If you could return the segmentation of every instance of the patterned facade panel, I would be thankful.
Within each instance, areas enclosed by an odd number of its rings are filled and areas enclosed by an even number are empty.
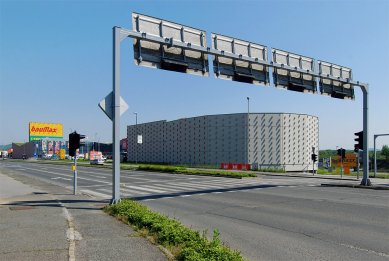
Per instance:
[[[312,147],[318,150],[318,118],[306,115],[284,115],[283,124],[284,122],[283,137],[284,135],[283,144],[283,158],[284,164],[288,166],[292,170],[297,168],[301,171],[302,170],[312,170],[312,159],[311,161]]]
[[[144,143],[138,147],[138,161],[175,163],[199,165],[203,164],[212,165],[217,165],[222,162],[241,163],[253,163],[263,166],[274,166],[284,168],[288,170],[307,170],[313,167],[310,161],[311,150],[314,145],[318,149],[318,118],[306,115],[275,113],[262,114],[256,113],[249,114],[249,121],[246,113],[204,116],[185,119],[181,119],[169,122],[163,121],[137,125],[138,131],[142,132]],[[127,133],[129,139],[128,160],[134,161],[136,142],[136,133],[135,126],[128,126]]]

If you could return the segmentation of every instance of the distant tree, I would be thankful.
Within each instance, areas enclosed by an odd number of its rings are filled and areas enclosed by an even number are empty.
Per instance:
[[[383,145],[382,149],[381,150],[381,155],[385,156],[386,160],[388,160],[389,156],[389,146],[387,145]]]
[[[325,158],[333,157],[333,156],[337,155],[337,151],[335,150],[321,150],[320,149],[319,154],[320,159]]]

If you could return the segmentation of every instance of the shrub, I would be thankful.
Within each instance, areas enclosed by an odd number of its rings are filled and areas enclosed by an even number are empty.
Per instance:
[[[204,260],[231,260],[233,261],[244,260],[239,252],[231,249],[223,244],[219,238],[219,232],[215,229],[212,240],[208,240],[203,232],[202,236],[198,231],[194,231],[188,228],[175,219],[171,219],[164,215],[151,211],[145,206],[133,200],[124,200],[117,204],[108,206],[104,209],[110,214],[120,218],[125,218],[129,224],[133,225],[137,229],[142,230],[146,230],[148,234],[154,238],[156,242],[167,248],[178,250],[174,255],[177,260],[191,260],[195,261]]]

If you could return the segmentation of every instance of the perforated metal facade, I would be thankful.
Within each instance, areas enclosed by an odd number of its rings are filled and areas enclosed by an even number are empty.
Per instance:
[[[304,171],[312,169],[312,146],[318,153],[318,137],[319,129],[317,117],[299,114],[279,113],[250,113],[249,118],[247,113],[240,113],[236,114],[212,115],[181,119],[173,121],[160,121],[128,126],[127,130],[128,140],[128,161],[169,163],[197,165],[218,165],[223,162],[228,163],[249,163],[260,168],[282,168],[288,171]],[[143,144],[137,144],[137,134],[142,135]]]

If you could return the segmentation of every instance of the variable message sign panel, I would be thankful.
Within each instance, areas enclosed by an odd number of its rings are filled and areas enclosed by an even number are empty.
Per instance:
[[[242,82],[267,85],[269,82],[269,71],[267,66],[257,62],[260,61],[267,63],[267,46],[262,45],[241,40],[234,38],[212,33],[212,48],[219,51],[223,54],[230,54],[237,55],[239,58],[231,58],[221,55],[214,55],[213,65],[214,71],[217,78]],[[255,62],[251,62],[244,59],[245,58],[252,58]]]
[[[175,23],[140,14],[133,13],[132,18],[133,30],[142,34],[161,38],[166,41],[162,44],[148,40],[147,37],[140,39],[134,39],[134,58],[137,65],[174,71],[204,76],[209,76],[208,55],[200,51],[191,50],[190,47],[206,47],[206,32],[201,30]],[[186,43],[187,49],[173,46],[173,42],[177,42]]]
[[[319,67],[319,75],[326,76],[330,76],[336,79],[331,79],[320,77],[319,85],[321,94],[330,96],[334,98],[345,99],[350,99],[355,100],[353,85],[347,82],[352,80],[352,70],[349,68],[322,61],[318,61]]]
[[[275,88],[276,87],[284,88],[288,90],[301,92],[316,93],[317,89],[316,78],[308,73],[299,72],[302,70],[309,72],[315,72],[314,59],[307,57],[276,49],[272,49],[273,64],[283,66],[287,66],[297,70],[278,68],[273,68],[273,76]]]

